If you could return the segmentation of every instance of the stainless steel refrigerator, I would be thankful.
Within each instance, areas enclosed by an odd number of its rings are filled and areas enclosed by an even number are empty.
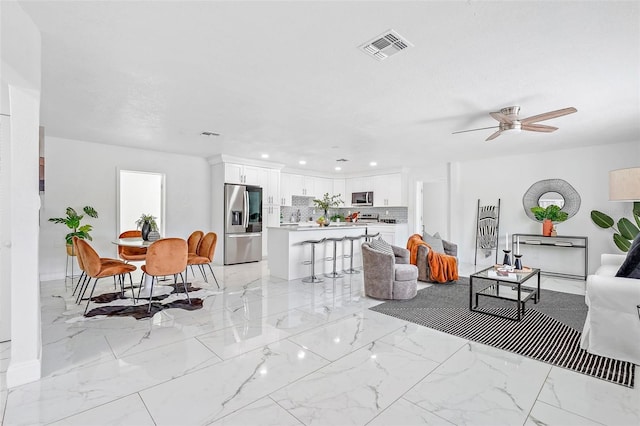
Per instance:
[[[225,184],[225,222],[224,261],[225,265],[258,261],[262,260],[262,188],[257,186]]]

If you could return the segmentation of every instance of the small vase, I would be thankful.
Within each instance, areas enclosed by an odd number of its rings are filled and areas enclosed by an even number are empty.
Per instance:
[[[147,221],[145,221],[142,226],[141,230],[142,238],[144,241],[148,241],[148,236],[151,229],[150,223]]]
[[[545,219],[542,223],[542,232],[543,236],[550,236],[553,228],[553,224],[551,220],[549,219]]]

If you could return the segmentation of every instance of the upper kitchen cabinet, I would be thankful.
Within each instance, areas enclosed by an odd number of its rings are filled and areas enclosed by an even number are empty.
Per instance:
[[[274,169],[261,168],[260,173],[260,181],[263,188],[263,204],[270,205],[281,205],[281,199],[280,184],[281,176],[280,170]]]
[[[403,206],[407,204],[403,199],[402,195],[404,191],[402,185],[402,177],[400,173],[392,173],[394,174],[377,175],[373,177],[374,207],[395,206]]]
[[[350,205],[351,200],[350,193],[347,197],[346,190],[346,179],[333,179],[333,195],[340,195],[340,199],[344,202],[339,205],[343,207],[347,205]]]
[[[315,177],[313,186],[314,190],[313,197],[321,199],[326,192],[329,196],[337,194],[334,192],[333,183],[333,179],[320,177]]]
[[[232,163],[225,163],[225,183],[253,185],[262,186],[261,175],[261,167]]]
[[[350,204],[351,200],[351,194],[354,192],[368,192],[374,190],[373,185],[373,176],[366,176],[364,177],[355,177],[346,179],[346,189],[348,201],[346,200],[344,201]]]

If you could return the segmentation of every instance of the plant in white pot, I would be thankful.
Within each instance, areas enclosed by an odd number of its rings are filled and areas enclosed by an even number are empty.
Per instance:
[[[54,223],[64,224],[72,231],[65,235],[65,237],[67,252],[70,256],[75,256],[73,249],[72,240],[74,236],[76,236],[81,239],[87,239],[91,241],[92,239],[91,235],[89,234],[92,229],[92,225],[88,224],[80,225],[85,213],[88,217],[98,218],[98,213],[92,206],[85,206],[83,209],[84,214],[78,214],[74,208],[70,207],[66,208],[66,217],[50,218],[47,220]]]

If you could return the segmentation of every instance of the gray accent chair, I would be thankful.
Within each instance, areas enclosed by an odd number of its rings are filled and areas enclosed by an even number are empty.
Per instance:
[[[428,258],[429,248],[425,246],[419,246],[417,252],[416,263],[418,270],[418,280],[424,282],[434,282],[429,279],[430,273],[430,268],[428,262]],[[457,259],[457,244],[442,240],[444,248],[444,254],[456,257]]]
[[[417,288],[418,268],[414,265],[409,264],[410,256],[409,250],[391,245],[394,255],[389,254],[373,249],[370,243],[362,243],[363,268],[365,295],[378,299],[392,299],[399,300],[412,299],[417,293]]]

